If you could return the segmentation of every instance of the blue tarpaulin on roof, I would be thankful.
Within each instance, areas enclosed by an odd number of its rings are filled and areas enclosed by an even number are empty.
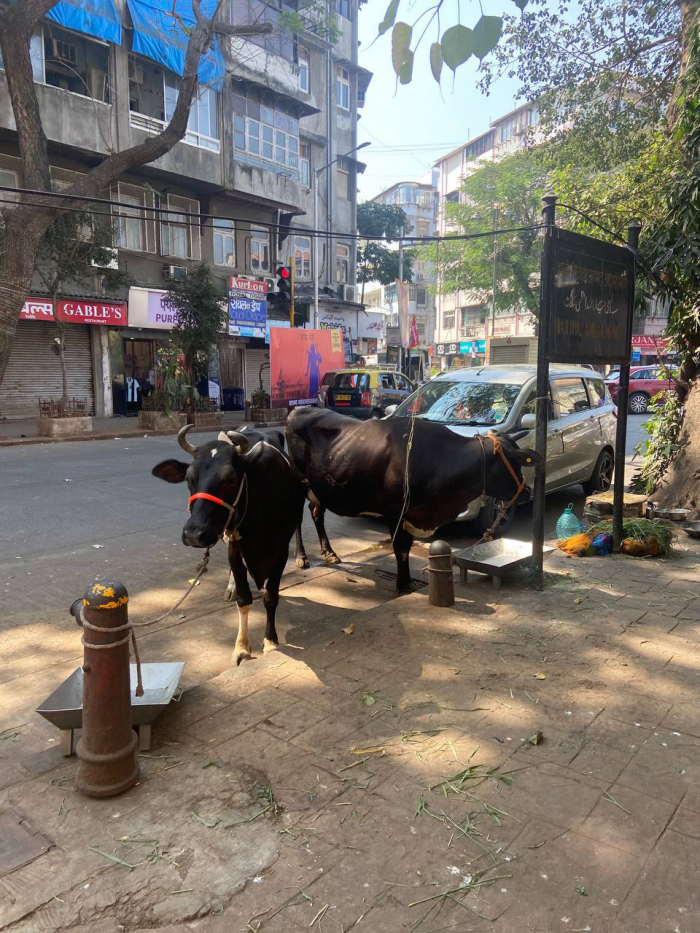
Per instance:
[[[181,24],[189,27],[195,24],[191,0],[145,0],[127,0],[134,28],[132,50],[159,63],[176,74],[183,76],[188,37]],[[220,87],[225,71],[225,65],[220,51],[216,45],[202,59],[198,73],[199,80],[203,84]],[[216,10],[217,0],[203,0],[201,7],[203,15],[212,16]]]
[[[122,40],[122,27],[120,17],[113,0],[62,0],[48,11],[47,17],[60,25],[78,32],[108,41],[120,45]]]

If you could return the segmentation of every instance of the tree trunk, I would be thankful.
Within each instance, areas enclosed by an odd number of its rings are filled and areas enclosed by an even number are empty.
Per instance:
[[[700,378],[696,378],[691,387],[685,400],[685,411],[678,441],[680,451],[666,473],[658,490],[654,492],[653,497],[663,508],[687,508],[693,510],[692,519],[700,518]]]

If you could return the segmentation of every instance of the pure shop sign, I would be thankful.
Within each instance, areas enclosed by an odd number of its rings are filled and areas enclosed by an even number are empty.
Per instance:
[[[634,259],[630,250],[554,227],[553,235],[551,275],[549,293],[550,309],[549,357],[551,362],[568,363],[629,363],[634,292]]]

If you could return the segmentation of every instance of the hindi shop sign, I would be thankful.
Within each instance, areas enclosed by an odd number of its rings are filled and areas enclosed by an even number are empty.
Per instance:
[[[74,299],[76,300],[61,300],[56,303],[56,316],[59,321],[77,324],[92,324],[112,326],[127,326],[127,305],[122,303],[111,303],[88,300]]]
[[[549,356],[551,362],[566,363],[629,363],[634,292],[634,257],[627,249],[554,227],[552,233],[552,257],[549,296],[550,305]]]
[[[239,277],[229,277],[229,318],[228,333],[233,336],[254,337],[266,338],[267,305],[267,295],[268,287],[267,283]]]
[[[52,301],[48,299],[34,298],[27,298],[20,312],[20,320],[45,321],[54,321],[54,313]]]

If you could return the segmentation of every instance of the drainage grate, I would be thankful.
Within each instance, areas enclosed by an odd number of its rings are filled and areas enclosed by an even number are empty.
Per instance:
[[[384,579],[396,582],[397,577],[396,573],[375,568],[375,573]],[[428,583],[424,581],[413,578],[410,581],[416,590],[425,589],[428,585]]]
[[[31,862],[48,851],[52,845],[50,841],[35,830],[33,826],[20,814],[13,810],[7,810],[0,813],[0,878]]]

